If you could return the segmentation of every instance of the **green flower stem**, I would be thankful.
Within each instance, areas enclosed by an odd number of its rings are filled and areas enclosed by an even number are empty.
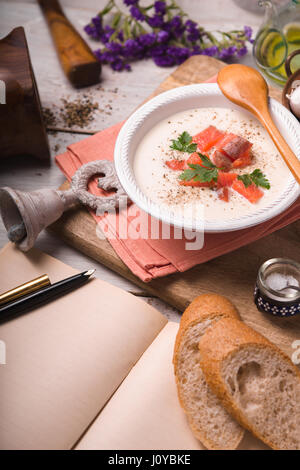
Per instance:
[[[116,6],[114,0],[109,0],[105,7],[98,13],[99,18],[104,16],[112,10],[112,8]]]

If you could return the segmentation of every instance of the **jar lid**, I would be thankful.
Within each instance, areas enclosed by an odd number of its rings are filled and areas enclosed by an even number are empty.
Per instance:
[[[273,258],[263,263],[259,269],[257,283],[260,291],[270,298],[279,302],[297,302],[300,298],[300,263],[290,259],[282,258]]]

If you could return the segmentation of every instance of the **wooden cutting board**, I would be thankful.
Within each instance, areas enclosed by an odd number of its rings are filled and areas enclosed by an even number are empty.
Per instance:
[[[253,291],[258,269],[261,263],[271,257],[290,257],[300,262],[299,240],[300,236],[300,221],[247,246],[208,262],[197,266],[184,273],[178,273],[146,283],[134,276],[124,263],[120,259],[108,242],[97,239],[95,221],[84,207],[67,212],[58,222],[51,226],[51,230],[68,243],[79,250],[130,280],[151,294],[160,298],[181,311],[198,295],[205,292],[216,292],[224,295],[231,299],[238,307],[245,322],[256,329],[278,345],[290,355],[293,350],[291,345],[293,341],[300,340],[300,316],[292,319],[275,318],[270,315],[259,313],[253,302]],[[170,89],[184,85],[202,82],[217,73],[225,64],[213,58],[196,56],[189,59],[183,64],[163,82],[151,97]],[[272,97],[281,100],[281,91],[273,88],[269,91]]]

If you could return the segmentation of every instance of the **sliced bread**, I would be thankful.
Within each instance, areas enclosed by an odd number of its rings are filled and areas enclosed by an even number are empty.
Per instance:
[[[186,414],[190,426],[194,434],[208,449],[221,450],[236,449],[243,437],[244,431],[225,409],[217,397],[208,386],[200,365],[200,355],[198,344],[201,337],[210,326],[217,323],[222,318],[238,319],[239,315],[233,304],[223,297],[215,294],[205,294],[196,298],[185,311],[182,317],[175,344],[173,361],[179,399]]]
[[[287,356],[268,340],[240,321],[232,318],[222,318],[210,328],[206,332],[199,341],[200,363],[207,382],[226,408],[240,423],[268,445],[274,449],[300,449],[300,372]]]

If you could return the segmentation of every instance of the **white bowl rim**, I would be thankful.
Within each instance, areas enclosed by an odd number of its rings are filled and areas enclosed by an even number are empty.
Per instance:
[[[210,95],[221,96],[224,100],[231,104],[223,94],[216,83],[203,83],[179,87],[165,92],[153,98],[144,104],[129,117],[120,130],[115,146],[114,155],[114,161],[117,174],[122,185],[131,200],[142,210],[165,223],[187,230],[196,230],[215,233],[245,229],[257,225],[275,217],[291,206],[300,195],[300,187],[291,174],[286,188],[275,201],[264,207],[238,218],[229,218],[222,220],[205,220],[195,224],[186,220],[179,214],[175,214],[168,206],[163,207],[153,201],[145,195],[136,183],[134,173],[129,160],[129,148],[131,140],[137,131],[154,111],[167,104],[196,95]],[[281,118],[288,127],[289,134],[294,141],[296,149],[295,154],[300,161],[300,125],[296,118],[280,103],[276,99],[269,98],[270,111]]]

